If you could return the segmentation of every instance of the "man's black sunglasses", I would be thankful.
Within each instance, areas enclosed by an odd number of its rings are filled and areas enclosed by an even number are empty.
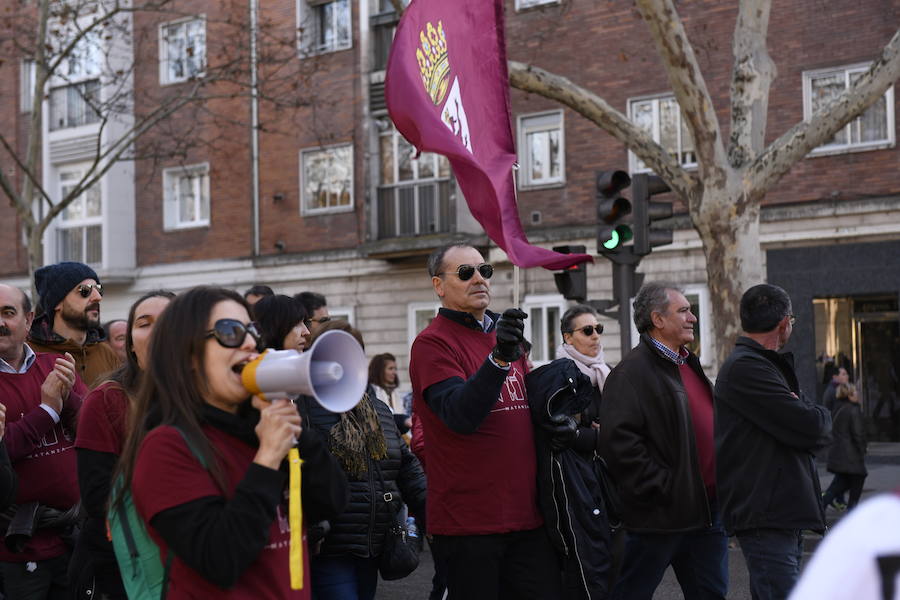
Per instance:
[[[103,289],[101,284],[97,283],[98,284],[82,284],[76,287],[78,292],[82,298],[88,298],[92,294],[92,290],[95,288],[102,298],[103,294]]]
[[[603,333],[604,328],[602,324],[598,324],[594,326],[589,325],[581,328],[576,331],[580,331],[586,336],[591,336],[596,329],[597,334],[599,335]],[[566,333],[574,333],[576,330],[570,330]]]
[[[220,319],[214,323],[214,328],[206,332],[206,338],[215,337],[218,343],[222,346],[228,348],[238,348],[242,346],[248,332],[256,343],[257,350],[261,351],[264,347],[263,343],[255,323],[245,324],[235,319]]]
[[[461,281],[467,281],[474,276],[476,269],[485,280],[490,279],[493,274],[493,265],[486,263],[482,263],[478,265],[474,265],[462,264],[457,268],[456,273]],[[442,272],[437,275],[443,275],[449,272]]]

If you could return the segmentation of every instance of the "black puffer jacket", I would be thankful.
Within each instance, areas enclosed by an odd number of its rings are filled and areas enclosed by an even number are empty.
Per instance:
[[[361,557],[373,557],[381,554],[384,537],[394,518],[389,507],[384,500],[378,469],[371,468],[359,478],[348,477],[350,492],[350,500],[344,512],[330,521],[330,529],[321,547],[320,554],[329,556],[350,555]],[[392,494],[395,502],[405,502],[417,519],[425,515],[426,479],[418,459],[414,456],[400,436],[390,409],[369,390],[368,400],[375,408],[384,434],[387,448],[387,458],[377,461],[388,492]],[[312,398],[301,397],[298,401],[306,423],[318,430],[327,442],[330,431],[340,420],[340,414],[332,413],[321,407]]]
[[[609,519],[595,463],[593,430],[589,429],[591,454],[584,454],[573,445],[560,451],[552,452],[546,428],[553,425],[551,416],[562,414],[574,417],[587,410],[595,398],[595,389],[588,378],[580,372],[571,358],[560,358],[531,372],[526,377],[527,394],[535,430],[539,501],[547,532],[560,555],[564,558],[568,598],[590,600],[607,598],[612,563]]]
[[[861,475],[866,475],[865,457],[867,444],[860,405],[843,398],[836,400],[835,410],[833,414],[833,441],[829,451],[827,467],[830,472],[835,473]]]

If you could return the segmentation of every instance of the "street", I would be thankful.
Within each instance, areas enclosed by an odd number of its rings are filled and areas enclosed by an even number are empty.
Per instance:
[[[872,495],[897,489],[900,484],[900,443],[879,443],[870,443],[866,460],[869,473],[864,486],[863,501]],[[420,566],[412,575],[403,580],[388,582],[380,581],[376,599],[381,600],[426,600],[430,589],[430,581],[433,571],[432,555],[426,548],[421,555]],[[749,600],[748,578],[741,551],[733,540],[729,549],[729,599],[738,600]],[[673,572],[669,569],[654,597],[655,600],[673,600],[683,598]],[[821,539],[819,535],[811,534],[806,538],[804,559],[809,557]],[[833,476],[825,470],[824,462],[818,463],[820,479],[823,491],[829,484]],[[826,513],[829,527],[842,515],[830,508]]]

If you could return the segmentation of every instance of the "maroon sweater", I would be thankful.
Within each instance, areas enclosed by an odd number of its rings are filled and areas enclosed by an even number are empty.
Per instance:
[[[706,489],[708,498],[712,500],[716,498],[714,429],[713,425],[714,421],[713,398],[708,382],[700,377],[688,364],[683,364],[679,369],[688,399],[696,442],[697,452],[701,473]]]
[[[57,425],[48,412],[41,407],[41,385],[52,370],[58,355],[37,353],[35,361],[25,374],[0,373],[0,398],[7,407],[5,443],[14,469],[18,477],[18,488],[15,500],[16,504],[34,501],[65,511],[79,501],[76,458],[73,446],[77,413],[88,390],[78,377],[69,397],[65,402],[60,421]],[[43,560],[59,556],[67,551],[65,544],[55,530],[38,531],[20,555],[9,552],[4,544],[0,544],[0,562],[19,562]]]

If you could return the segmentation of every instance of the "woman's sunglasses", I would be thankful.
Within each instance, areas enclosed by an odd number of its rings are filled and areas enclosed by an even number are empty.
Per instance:
[[[256,343],[257,350],[261,351],[264,347],[259,333],[254,323],[245,324],[235,319],[220,319],[214,323],[214,328],[206,332],[206,338],[214,337],[221,346],[228,348],[238,348],[242,346],[248,332]]]
[[[585,336],[592,336],[595,330],[598,335],[602,334],[604,329],[602,324],[598,324],[594,326],[589,325],[576,330],[570,330],[568,333],[573,333],[576,331],[582,332]]]
[[[82,298],[88,298],[92,293],[93,289],[97,290],[101,297],[103,296],[103,289],[101,284],[97,283],[98,284],[83,284],[78,286],[77,289],[78,292]]]
[[[486,263],[482,263],[478,265],[474,265],[462,264],[457,268],[456,273],[461,281],[468,281],[474,276],[476,269],[484,279],[487,280],[491,278],[493,274],[493,265]],[[438,274],[443,276],[446,272]]]

